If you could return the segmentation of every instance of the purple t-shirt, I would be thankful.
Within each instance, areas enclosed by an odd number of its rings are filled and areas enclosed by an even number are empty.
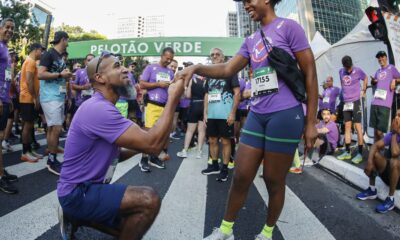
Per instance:
[[[191,100],[185,97],[181,98],[180,101],[179,106],[182,108],[188,108],[190,106],[190,102]]]
[[[10,103],[10,95],[11,71],[11,61],[6,43],[0,41],[0,99],[1,101],[6,103]]]
[[[136,83],[135,77],[134,77],[133,73],[129,72],[128,73],[128,77],[131,81],[132,86],[135,87]],[[134,98],[129,98],[121,96],[120,95],[120,100],[136,100],[136,98],[132,97]]]
[[[392,133],[390,132],[386,134],[385,133],[384,140],[384,146],[390,146],[391,144]],[[400,136],[398,133],[397,138],[397,142],[400,143]]]
[[[353,67],[352,72],[349,74],[344,68],[340,69],[339,73],[342,87],[343,95],[344,102],[348,103],[349,102],[353,102],[359,100],[361,97],[360,93],[361,91],[360,85],[360,81],[364,81],[366,75],[363,70],[357,67]]]
[[[384,68],[380,68],[375,74],[375,78],[378,82],[377,83],[377,90],[375,91],[375,95],[373,100],[371,104],[373,105],[382,106],[386,107],[391,108],[393,100],[393,98],[394,90],[391,90],[390,87],[392,81],[400,78],[400,74],[396,68],[395,66],[389,64],[388,66]]]
[[[66,142],[64,160],[57,188],[59,198],[68,194],[80,183],[89,181],[95,183],[103,183],[107,171],[112,161],[118,157],[119,149],[115,142],[133,123],[123,117],[113,103],[104,98],[101,93],[95,92],[93,97],[83,103],[77,111],[73,119]]]
[[[166,67],[163,67],[158,64],[151,64],[146,67],[142,74],[140,79],[147,82],[152,83],[163,81],[164,81],[168,82],[173,80],[174,78],[174,74],[172,70]],[[153,88],[155,89],[148,90],[148,92],[149,100],[164,104],[167,102],[168,96],[168,89],[166,88]]]
[[[85,68],[83,69],[79,69],[75,72],[76,76],[75,81],[73,81],[73,84],[81,86],[83,86],[89,83],[89,79],[87,73],[87,69]],[[85,95],[85,98],[82,93],[84,91],[76,91],[76,105],[79,106],[86,100],[87,100],[89,96]]]
[[[336,100],[340,93],[340,88],[336,87],[331,87],[326,89],[325,89],[323,93],[322,94],[322,99],[320,99],[320,106],[319,104],[320,109],[330,109],[331,112],[334,113],[336,112]]]
[[[316,128],[318,128],[318,129],[326,127],[329,131],[327,134],[327,139],[328,141],[331,145],[334,151],[335,148],[336,150],[338,140],[339,138],[339,134],[338,129],[335,123],[331,121],[330,121],[326,124],[322,121],[321,120],[319,124],[317,124]]]
[[[306,37],[303,29],[299,24],[292,20],[283,18],[277,18],[262,28],[266,37],[274,47],[278,47],[286,51],[295,59],[294,53],[302,51],[311,48]],[[279,92],[264,96],[251,98],[251,110],[257,113],[269,113],[287,109],[294,107],[300,104],[296,99],[291,91],[282,79],[278,79]],[[254,72],[255,72],[259,69],[270,66],[268,59],[267,60],[268,54],[261,37],[260,31],[258,31],[246,38],[239,51],[238,54],[248,59]]]
[[[239,80],[240,89],[240,93],[242,94],[246,88],[246,83],[245,79],[241,78]],[[238,108],[239,109],[243,110],[247,109],[248,101],[247,99],[240,101]]]

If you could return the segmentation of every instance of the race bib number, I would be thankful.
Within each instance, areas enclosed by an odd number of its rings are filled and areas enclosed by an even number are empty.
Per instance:
[[[387,95],[387,91],[382,89],[376,89],[374,97],[378,99],[385,100],[386,100]]]
[[[88,89],[90,90],[82,90],[82,95],[85,96],[92,96],[94,92],[93,89]]]
[[[323,103],[329,103],[330,101],[330,97],[324,97],[323,99]]]
[[[118,159],[114,159],[112,163],[109,167],[105,176],[104,182],[105,184],[109,184],[111,181],[115,171],[116,167],[118,163]]]
[[[217,92],[218,93],[209,93],[208,96],[208,102],[218,102],[222,100],[222,96],[221,93]]]
[[[251,81],[251,96],[254,97],[258,97],[268,95],[275,93],[279,91],[278,81],[276,71],[271,67],[262,67],[264,68],[259,68],[254,71],[254,77]]]
[[[352,102],[350,103],[346,103],[345,102],[343,111],[353,111],[354,107],[354,103]]]
[[[59,93],[62,94],[66,94],[67,90],[66,92],[66,86],[59,86]]]
[[[11,80],[11,69],[9,68],[8,67],[5,71],[5,80],[6,82],[10,82]]]
[[[156,77],[156,81],[159,82],[170,82],[171,80],[170,75],[168,73],[160,72],[158,73],[157,73]]]

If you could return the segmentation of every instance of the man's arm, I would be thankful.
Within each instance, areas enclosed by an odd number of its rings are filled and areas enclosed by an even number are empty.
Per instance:
[[[136,155],[140,153],[139,151],[123,148],[121,148],[120,151],[119,162],[121,162],[127,160]]]
[[[228,125],[232,125],[234,123],[237,109],[240,102],[240,88],[238,87],[233,88],[233,90],[234,95],[233,98],[233,105],[230,113],[228,119]]]
[[[366,74],[365,77],[363,81],[365,82],[363,82],[363,86],[362,93],[363,91],[363,96],[365,96],[367,88],[368,82],[368,77]]]
[[[193,80],[191,80],[188,87],[185,87],[185,89],[184,94],[186,98],[191,99],[192,95],[191,89],[193,82]]]
[[[204,98],[204,103],[203,116],[203,120],[205,124],[207,123],[208,113],[208,93],[205,93]]]
[[[391,139],[391,154],[393,158],[397,158],[400,154],[400,149],[399,145],[397,141],[398,135],[397,133],[393,133]]]
[[[364,171],[367,176],[371,176],[373,170],[375,172],[373,160],[375,156],[376,153],[383,149],[384,149],[385,145],[384,144],[384,140],[382,139],[372,145],[370,150],[369,153],[366,167],[365,167]]]

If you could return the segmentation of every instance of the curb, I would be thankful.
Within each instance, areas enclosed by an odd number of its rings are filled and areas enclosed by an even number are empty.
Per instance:
[[[348,163],[343,161],[338,160],[332,156],[325,156],[320,162],[319,164],[328,169],[336,173],[360,188],[365,189],[369,187],[369,178],[365,175],[363,170]],[[388,195],[389,191],[389,187],[378,177],[376,179],[376,186],[379,200],[385,200]],[[396,209],[400,209],[400,191],[396,190],[394,195],[395,205]]]

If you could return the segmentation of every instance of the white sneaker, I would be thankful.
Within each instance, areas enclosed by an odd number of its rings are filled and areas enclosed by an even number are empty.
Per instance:
[[[10,143],[5,141],[4,139],[2,142],[2,148],[7,152],[12,152],[13,150],[13,149]]]
[[[200,149],[197,153],[196,157],[197,159],[201,159],[202,157],[202,152]]]
[[[233,233],[229,235],[227,235],[221,232],[222,231],[218,228],[214,228],[212,234],[202,240],[234,240],[234,236]]]
[[[272,238],[267,238],[263,235],[262,234],[258,234],[255,239],[256,240],[272,240]]]
[[[182,151],[177,153],[177,156],[183,158],[187,158],[188,154],[187,156],[187,150],[183,149]]]
[[[307,155],[306,158],[304,162],[304,166],[313,166],[314,164],[314,163]],[[301,158],[300,156],[301,162],[303,162],[304,158],[304,154]]]

